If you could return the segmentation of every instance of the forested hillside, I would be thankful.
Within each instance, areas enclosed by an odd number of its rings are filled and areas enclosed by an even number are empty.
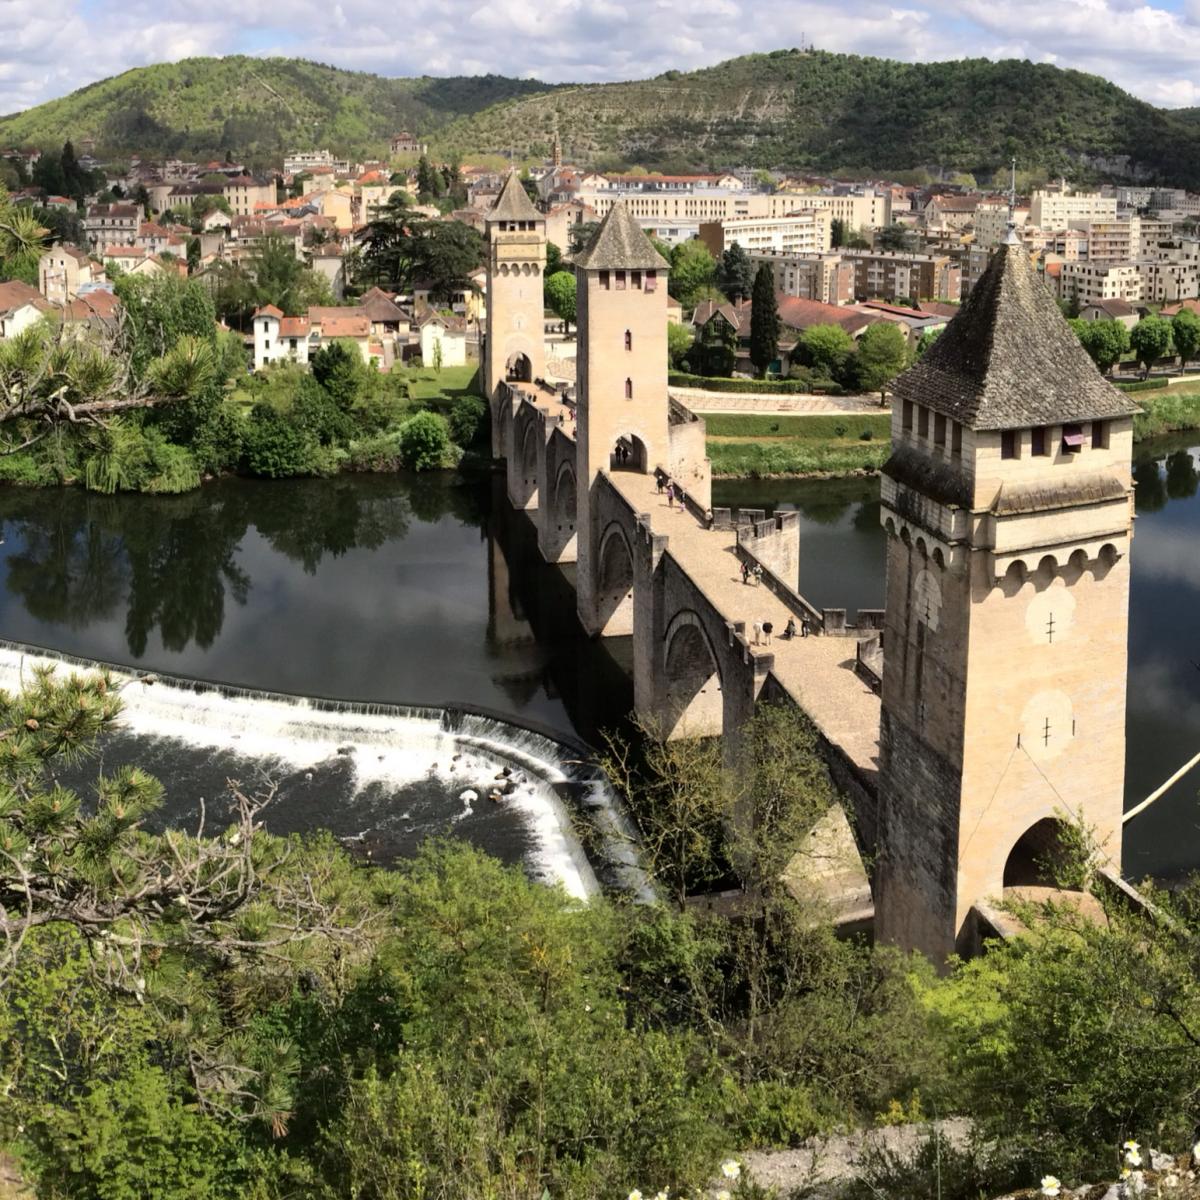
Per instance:
[[[943,166],[987,176],[1015,153],[1022,167],[1069,172],[1083,160],[1128,156],[1155,177],[1200,185],[1200,124],[1142,102],[1097,76],[1024,61],[965,60],[940,63],[908,63],[819,52],[781,51],[744,57],[691,73],[670,72],[647,81],[569,88],[508,101],[451,124],[437,140],[446,150],[497,151],[514,144],[518,152],[548,140],[557,126],[567,155],[581,162],[612,160],[678,166],[736,164],[899,171],[924,166]]]
[[[1023,169],[1114,176],[1137,165],[1144,177],[1200,186],[1200,121],[1196,110],[1159,110],[1096,76],[1031,62],[973,60],[918,64],[809,51],[782,51],[734,59],[693,73],[671,71],[648,81],[559,87],[498,76],[391,79],[291,59],[205,58],[132,70],[0,122],[0,144],[55,146],[94,137],[100,153],[238,157],[258,165],[278,161],[286,149],[325,146],[347,156],[378,153],[391,133],[405,127],[426,136],[445,155],[490,153],[545,156],[557,128],[567,156],[581,163],[687,167],[740,164],[897,172],[922,167],[943,167],[987,177],[1015,154]]]
[[[229,152],[252,161],[278,160],[285,150],[326,146],[345,154],[379,153],[391,135],[403,128],[424,135],[459,116],[475,112],[503,100],[545,90],[546,84],[497,76],[391,79],[295,59],[234,57],[199,58],[131,70],[19,114],[0,118],[0,145],[60,146],[67,139],[95,138],[100,153],[120,156],[132,153],[211,157]]]

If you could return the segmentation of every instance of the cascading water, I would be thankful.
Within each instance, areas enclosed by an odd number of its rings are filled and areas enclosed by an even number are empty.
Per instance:
[[[522,861],[533,878],[560,883],[573,897],[586,898],[602,885],[647,898],[652,893],[637,860],[633,832],[604,774],[588,761],[585,748],[467,709],[365,704],[253,690],[79,659],[42,648],[0,641],[0,687],[15,692],[34,668],[109,670],[122,690],[121,730],[103,740],[101,770],[126,761],[143,765],[167,784],[166,820],[183,826],[196,821],[202,796],[210,811],[231,778],[250,791],[274,783],[279,790],[265,813],[267,828],[280,832],[329,828],[348,846],[377,862],[412,852],[425,837],[442,833],[465,837],[511,861]],[[86,787],[87,767],[71,782]]]

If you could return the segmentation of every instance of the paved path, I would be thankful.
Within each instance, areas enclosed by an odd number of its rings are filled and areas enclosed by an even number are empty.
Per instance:
[[[754,621],[771,621],[775,632],[771,645],[758,647],[761,653],[774,655],[773,675],[825,734],[864,772],[877,772],[880,700],[854,671],[856,643],[854,638],[813,636],[786,640],[779,636],[792,612],[768,587],[742,584],[734,530],[708,530],[685,509],[668,507],[666,497],[657,493],[653,476],[616,470],[609,477],[636,513],[649,513],[653,530],[669,537],[668,551],[728,622],[743,620],[750,640]]]
[[[671,386],[668,391],[687,407],[698,413],[747,413],[778,414],[857,415],[890,411],[880,407],[877,396],[847,396],[835,397],[806,394],[778,394],[732,393]]]

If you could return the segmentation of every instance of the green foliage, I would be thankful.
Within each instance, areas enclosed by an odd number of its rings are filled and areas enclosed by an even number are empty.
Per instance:
[[[668,363],[671,368],[676,368],[687,355],[693,344],[694,338],[692,330],[687,326],[669,320],[667,330]]]
[[[721,392],[789,395],[794,394],[807,394],[815,391],[836,395],[841,393],[842,388],[838,384],[795,380],[760,380],[692,375],[679,372],[670,372],[667,379],[672,386],[701,388]],[[694,350],[689,360],[695,356]]]
[[[764,263],[759,267],[754,280],[750,338],[750,358],[761,377],[765,375],[771,363],[779,357],[778,345],[781,328],[775,291],[773,271],[769,263]]]
[[[873,412],[861,414],[805,414],[711,413],[704,416],[707,433],[710,437],[771,438],[787,437],[810,440],[856,440],[866,434],[869,438],[887,440],[890,436],[890,416],[886,413]]]
[[[1114,385],[1120,390],[1127,393],[1137,393],[1149,391],[1162,391],[1170,388],[1171,384],[1167,376],[1143,380],[1127,381],[1119,381]]]
[[[451,436],[456,445],[464,448],[473,445],[489,428],[489,408],[480,397],[465,395],[456,400],[448,416],[448,425]]]
[[[316,442],[320,446],[341,445],[349,441],[354,432],[354,421],[324,386],[312,377],[306,377],[301,383],[292,400],[290,410],[287,416],[298,431],[306,438]]]
[[[1200,352],[1200,317],[1190,309],[1182,309],[1171,320],[1172,340],[1179,357],[1183,367]]]
[[[409,211],[409,201],[404,192],[396,192],[368,225],[363,240],[362,276],[365,280],[388,289],[410,291],[416,282],[430,286],[430,299],[435,305],[449,303],[456,292],[469,292],[475,289],[469,274],[483,263],[483,241],[479,232],[459,221],[439,221],[416,217]]]
[[[830,475],[847,474],[858,471],[877,471],[886,460],[890,452],[889,442],[876,442],[829,446],[796,441],[779,443],[747,442],[709,442],[707,452],[712,464],[713,475],[717,477],[748,478],[766,478],[780,476]]]
[[[1139,321],[1129,333],[1130,346],[1144,370],[1148,371],[1155,361],[1166,354],[1170,345],[1171,325],[1169,321],[1157,316],[1148,316]]]
[[[258,402],[251,410],[243,432],[242,447],[242,464],[250,474],[275,478],[321,473],[315,440],[270,404]]]
[[[931,1130],[912,1155],[907,1156],[878,1142],[867,1147],[860,1162],[858,1177],[851,1181],[839,1195],[839,1200],[876,1200],[880,1197],[936,1197],[940,1200],[977,1200],[1013,1191],[1040,1177],[1028,1160],[1004,1147],[973,1141],[963,1146],[952,1142],[936,1130]]]
[[[1076,317],[1069,319],[1069,323],[1076,333],[1085,350],[1102,373],[1107,374],[1131,347],[1130,332],[1124,324],[1115,320],[1086,321]]]
[[[353,341],[339,339],[319,348],[310,360],[311,376],[325,391],[330,398],[343,413],[349,413],[365,390],[367,368],[358,347]]]
[[[715,287],[717,274],[717,264],[706,245],[696,238],[674,246],[670,256],[669,293],[686,308],[691,308]]]
[[[398,440],[401,463],[407,470],[422,471],[436,469],[446,465],[451,446],[448,426],[445,418],[430,412],[421,412],[408,419],[398,429]]]
[[[816,325],[804,331],[799,340],[799,345],[804,362],[818,374],[833,379],[840,379],[855,349],[854,339],[839,325]]]
[[[565,322],[568,328],[576,319],[576,279],[573,271],[562,271],[547,276],[544,282],[544,294],[546,303],[559,318]]]
[[[723,314],[716,313],[698,329],[691,347],[686,354],[686,365],[700,377],[726,377],[733,369],[737,360],[738,339],[736,330]],[[706,386],[703,378],[696,386]]]
[[[100,154],[198,158],[223,157],[230,147],[260,169],[279,162],[285,152],[299,144],[312,149],[314,137],[350,156],[379,155],[397,129],[434,130],[458,115],[472,113],[491,104],[548,88],[539,82],[494,76],[395,79],[349,71],[299,59],[230,56],[221,58],[194,58],[132,70],[0,121],[0,141],[5,145],[59,145],[77,129],[93,130]]]
[[[907,346],[904,335],[898,327],[891,323],[877,323],[866,328],[858,340],[854,368],[859,387],[866,392],[878,391],[883,396],[892,380],[907,364]]]
[[[755,279],[754,266],[749,256],[736,240],[730,247],[723,252],[718,271],[718,285],[723,292],[733,300],[743,300],[751,297]]]
[[[943,331],[942,329],[926,329],[919,336],[916,346],[916,356],[919,360],[927,352]]]
[[[1020,158],[1026,170],[1079,177],[1079,154],[1127,154],[1163,177],[1194,189],[1200,182],[1200,127],[1171,111],[1154,108],[1097,77],[1029,61],[969,59],[947,62],[910,63],[817,51],[788,50],[736,58],[705,69],[634,82],[588,86],[511,101],[456,121],[439,136],[439,144],[465,153],[483,151],[523,153],[555,123],[567,144],[594,146],[593,159],[633,157],[647,166],[708,169],[713,162],[746,162],[770,168],[781,163],[827,172],[862,167],[873,174],[907,172],[920,163],[953,164],[981,179],[1006,171],[1018,129]]]
[[[1161,1144],[1187,1144],[1192,1130],[1190,1115],[1200,1094],[1200,1042],[1195,1035],[1200,1013],[1200,991],[1189,919],[1194,913],[1195,890],[1184,893],[1181,905],[1169,904],[1183,924],[1171,926],[1155,917],[1105,903],[1107,922],[1093,922],[1062,902],[1022,908],[1034,933],[993,947],[986,956],[959,967],[948,983],[930,992],[928,1002],[955,1063],[962,1100],[975,1115],[982,1131],[1024,1150],[1036,1165],[1063,1176],[1090,1175],[1112,1169],[1114,1150],[1127,1138],[1153,1138]]]
[[[124,276],[115,283],[114,291],[121,301],[125,318],[131,365],[135,378],[140,378],[153,360],[173,350],[182,337],[191,337],[202,343],[213,344],[216,335],[215,310],[209,292],[197,281],[184,279],[174,274],[165,273],[153,276]]]
[[[1140,397],[1138,402],[1142,410],[1134,416],[1134,437],[1136,441],[1168,432],[1190,430],[1200,428],[1200,392],[1167,391],[1163,389],[1153,389],[1160,391],[1159,395]],[[1135,390],[1134,384],[1122,390],[1131,391]],[[1159,383],[1156,379],[1147,383]]]
[[[268,234],[257,243],[249,268],[249,275],[254,279],[254,298],[257,306],[274,305],[290,316],[301,315],[312,306],[327,306],[333,303],[328,281],[323,275],[308,268],[296,256],[293,241],[274,234]]]

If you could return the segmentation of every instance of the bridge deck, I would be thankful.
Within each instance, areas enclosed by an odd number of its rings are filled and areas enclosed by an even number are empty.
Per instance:
[[[615,470],[608,477],[636,514],[649,513],[654,532],[669,536],[668,552],[729,622],[744,621],[749,638],[754,621],[770,621],[775,627],[771,645],[757,648],[761,653],[774,655],[772,674],[830,742],[838,746],[861,771],[872,777],[878,770],[880,699],[855,673],[855,642],[854,638],[814,636],[785,640],[780,636],[792,612],[767,587],[742,584],[734,530],[707,530],[691,513],[677,506],[669,509],[665,495],[658,494],[653,476]]]

